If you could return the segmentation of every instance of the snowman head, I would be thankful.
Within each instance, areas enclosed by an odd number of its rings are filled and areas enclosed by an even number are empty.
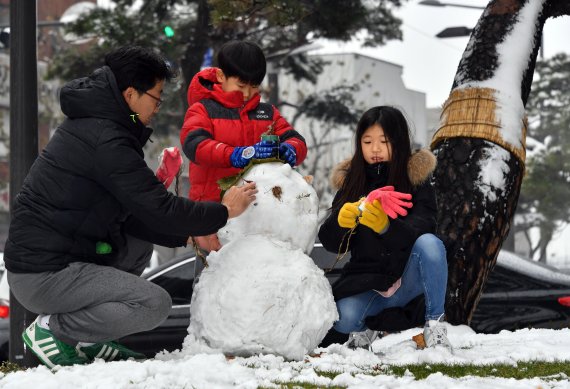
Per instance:
[[[254,165],[243,177],[238,185],[242,185],[250,180],[256,183],[258,191],[256,199],[241,216],[228,221],[227,225],[218,232],[219,239],[223,245],[235,239],[246,239],[251,235],[263,236],[284,242],[294,249],[299,248],[310,254],[317,233],[318,215],[318,199],[314,189],[307,180],[287,164],[274,162]]]

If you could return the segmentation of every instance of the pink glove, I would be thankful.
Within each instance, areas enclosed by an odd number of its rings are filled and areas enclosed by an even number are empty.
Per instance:
[[[385,213],[391,218],[394,219],[398,217],[398,215],[403,216],[407,216],[407,210],[402,207],[411,208],[413,204],[410,202],[403,200],[411,200],[411,194],[403,193],[395,191],[393,186],[384,186],[386,187],[379,188],[370,192],[366,198],[365,202],[371,203],[375,200],[379,200]]]
[[[163,183],[166,188],[168,188],[174,179],[179,173],[183,160],[180,151],[177,147],[172,147],[168,148],[165,148],[161,153],[159,157],[159,167],[157,168],[156,175],[159,181]]]

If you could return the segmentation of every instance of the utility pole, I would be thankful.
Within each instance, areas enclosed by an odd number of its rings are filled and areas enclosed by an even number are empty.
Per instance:
[[[37,20],[36,0],[19,0],[10,2],[10,152],[10,207],[12,211],[14,201],[22,186],[25,178],[31,166],[38,154],[38,103],[37,80],[37,34],[36,30]],[[34,320],[36,315],[28,311],[15,299],[14,295],[10,292],[10,361],[26,367],[38,366],[38,361],[31,351],[25,348],[21,335],[25,328]]]

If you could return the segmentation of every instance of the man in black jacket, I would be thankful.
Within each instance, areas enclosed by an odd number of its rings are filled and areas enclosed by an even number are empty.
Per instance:
[[[152,329],[166,319],[171,306],[170,295],[160,287],[139,277],[151,256],[153,243],[171,247],[185,246],[190,237],[212,234],[227,223],[227,219],[240,215],[255,198],[255,183],[229,190],[221,203],[206,202],[200,203],[177,197],[167,191],[144,161],[143,147],[153,131],[147,126],[160,107],[163,84],[174,76],[163,58],[151,50],[129,45],[109,54],[105,58],[106,65],[96,70],[88,77],[73,80],[62,88],[60,96],[62,111],[67,117],[32,166],[14,203],[9,234],[5,249],[5,261],[11,290],[22,306],[40,315],[23,333],[24,343],[49,367],[85,363],[96,358],[111,360],[144,357],[113,341],[129,334]]]

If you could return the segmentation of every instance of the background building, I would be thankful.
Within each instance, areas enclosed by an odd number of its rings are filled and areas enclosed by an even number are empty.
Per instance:
[[[353,103],[347,104],[356,111],[363,112],[372,107],[380,105],[392,105],[402,110],[408,119],[412,131],[414,147],[425,147],[431,138],[427,120],[426,97],[424,93],[408,89],[402,79],[403,66],[353,52],[326,53],[322,54],[317,51],[309,55],[323,61],[324,67],[314,84],[307,81],[299,82],[291,75],[281,71],[278,79],[279,101],[287,103],[280,106],[283,114],[306,139],[309,150],[307,158],[300,169],[302,173],[314,176],[313,185],[317,191],[321,205],[321,217],[325,216],[325,211],[331,204],[333,193],[329,184],[329,175],[335,165],[353,154],[353,139],[356,122],[346,125],[337,125],[297,115],[298,109],[293,107],[302,105],[306,97],[312,94],[323,94],[336,87],[347,86],[355,86],[356,90],[352,93]]]

